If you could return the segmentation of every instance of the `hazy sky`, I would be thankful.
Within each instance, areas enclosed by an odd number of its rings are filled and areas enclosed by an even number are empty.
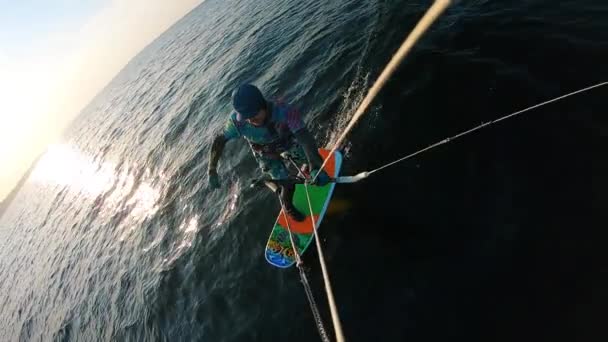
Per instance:
[[[65,0],[0,0],[0,201],[6,196],[39,153],[45,149],[89,101],[107,84],[128,61],[175,22],[204,0]]]

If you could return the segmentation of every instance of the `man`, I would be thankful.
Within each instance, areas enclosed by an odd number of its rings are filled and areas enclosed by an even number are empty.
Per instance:
[[[208,178],[210,187],[214,189],[219,188],[220,184],[217,172],[217,164],[227,141],[240,137],[244,138],[250,146],[253,154],[263,172],[267,174],[272,180],[283,180],[289,178],[289,173],[280,154],[286,151],[299,166],[307,162],[312,171],[311,176],[316,178],[315,185],[323,186],[329,182],[329,177],[323,170],[319,171],[323,161],[318,152],[317,145],[314,138],[305,126],[297,110],[288,104],[267,101],[257,87],[251,84],[243,84],[232,93],[232,104],[235,112],[230,115],[222,131],[218,133],[214,139],[209,156]],[[295,189],[295,183],[288,184],[282,183],[278,192],[285,207],[287,214],[296,221],[303,221],[306,217],[292,205],[292,199]]]

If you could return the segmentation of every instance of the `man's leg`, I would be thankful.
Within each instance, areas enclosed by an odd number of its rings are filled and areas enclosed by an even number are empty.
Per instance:
[[[281,186],[280,194],[281,200],[284,204],[287,214],[295,220],[300,222],[305,220],[305,215],[300,212],[293,204],[293,196],[295,192],[295,184],[285,185]]]
[[[282,202],[288,215],[293,219],[297,221],[301,221],[305,220],[305,215],[300,212],[293,204],[293,196],[295,192],[295,184],[280,185],[277,194]],[[290,174],[281,160],[264,158],[262,156],[258,161],[263,171],[270,176],[271,179],[278,180],[288,179]]]

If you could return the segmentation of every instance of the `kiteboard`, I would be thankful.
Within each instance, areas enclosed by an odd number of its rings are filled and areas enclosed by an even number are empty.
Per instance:
[[[287,268],[293,265],[296,261],[294,250],[292,246],[288,228],[291,230],[296,247],[299,255],[303,254],[309,246],[314,237],[313,219],[318,229],[322,221],[332,196],[335,185],[334,181],[323,186],[318,186],[308,185],[308,191],[310,198],[312,209],[312,217],[307,197],[305,184],[297,184],[293,198],[293,204],[300,212],[306,215],[305,221],[299,222],[292,219],[281,210],[273,227],[265,249],[265,256],[267,261],[274,266],[281,268]],[[329,177],[334,178],[338,177],[342,162],[342,154],[337,150],[328,160],[324,168]],[[320,154],[325,160],[331,151],[323,149],[319,149]]]

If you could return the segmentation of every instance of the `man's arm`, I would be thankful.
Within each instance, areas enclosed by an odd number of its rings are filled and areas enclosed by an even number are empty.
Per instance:
[[[225,146],[226,142],[226,138],[223,134],[219,134],[214,138],[209,155],[209,162],[208,169],[209,173],[216,172],[218,163]]]
[[[216,170],[220,157],[222,153],[227,140],[223,134],[218,134],[215,138],[212,144],[211,149],[209,154],[208,177],[208,183],[211,189],[216,189],[220,187],[220,182],[219,177]]]
[[[315,139],[307,128],[303,127],[294,134],[298,142],[303,148],[309,163],[313,169],[317,169],[322,165],[323,161],[321,157],[318,152],[318,148]]]
[[[240,136],[240,131],[236,126],[233,118],[235,114],[233,113],[229,119],[226,122],[224,126],[215,136],[209,153],[208,168],[208,179],[210,187],[213,189],[219,188],[220,184],[219,177],[217,173],[217,167],[218,163],[227,141],[234,139]]]
[[[323,186],[329,182],[329,177],[325,171],[320,168],[323,163],[323,159],[319,154],[317,145],[314,138],[303,122],[297,109],[293,108],[287,113],[287,124],[289,128],[293,133],[297,141],[302,147],[312,170],[311,174],[316,180],[315,184]]]

